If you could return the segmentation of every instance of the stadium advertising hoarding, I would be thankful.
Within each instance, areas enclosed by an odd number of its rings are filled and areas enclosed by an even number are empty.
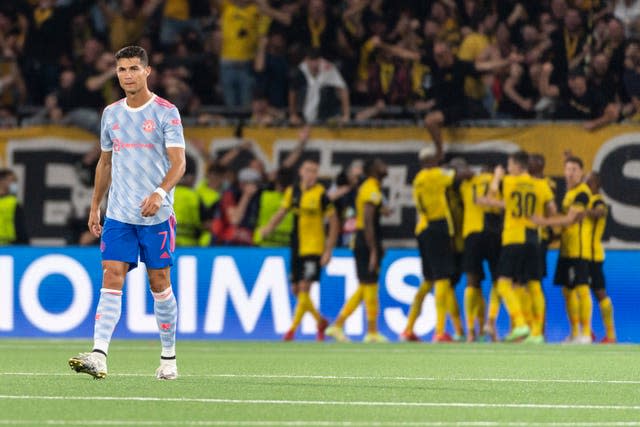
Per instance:
[[[223,248],[178,250],[172,280],[179,302],[178,336],[182,339],[276,340],[280,338],[290,325],[294,302],[289,290],[288,275],[289,257],[287,249]],[[101,280],[100,255],[98,248],[6,248],[0,248],[0,337],[90,338],[93,333],[93,321]],[[382,262],[380,286],[380,326],[383,333],[393,339],[403,330],[411,301],[420,282],[420,262],[415,250],[388,250]],[[633,279],[640,276],[637,251],[608,251],[605,267],[608,289],[614,304],[619,341],[640,343],[640,331],[635,302],[640,300],[640,292]],[[157,334],[152,301],[143,266],[129,273],[125,287],[122,317],[115,333],[115,338],[155,338]],[[313,286],[312,296],[327,317],[334,319],[345,300],[357,287],[353,257],[348,249],[338,249],[322,274],[322,286]],[[562,341],[569,331],[561,292],[546,279],[543,285],[547,299],[546,336],[550,342]],[[423,313],[416,324],[416,333],[429,340],[435,323],[435,308],[432,296],[428,296],[423,306]],[[361,338],[366,328],[363,308],[359,308],[345,325],[345,332],[355,339]],[[297,339],[313,339],[315,334],[314,320],[306,315]],[[599,338],[603,335],[597,304],[594,304],[594,330]],[[508,330],[508,320],[502,309],[499,319],[499,331],[503,336]],[[457,288],[458,300],[462,305],[464,286],[460,283]],[[556,252],[549,254],[550,266],[555,264]],[[485,297],[489,290],[489,283],[484,283]]]
[[[504,161],[509,153],[521,148],[544,154],[547,160],[547,173],[558,179],[560,197],[563,192],[563,154],[567,149],[584,159],[586,171],[593,169],[601,172],[604,198],[611,206],[607,236],[617,244],[637,246],[640,242],[640,131],[640,125],[614,125],[589,133],[576,124],[532,124],[524,127],[458,128],[444,132],[449,157],[462,156],[474,165]],[[95,137],[79,130],[55,127],[0,131],[0,163],[15,169],[19,177],[19,196],[25,207],[27,224],[34,244],[63,244],[74,239],[69,224],[77,223],[84,226],[84,217],[90,204],[92,168],[83,167],[83,156],[96,145]],[[411,246],[415,211],[411,197],[411,182],[418,169],[416,154],[428,138],[424,129],[414,127],[373,129],[314,129],[305,154],[319,159],[321,175],[331,178],[354,159],[381,155],[389,164],[389,175],[383,183],[385,194],[393,210],[392,215],[383,219],[383,231],[389,245]],[[253,152],[268,165],[275,166],[296,144],[297,129],[245,128],[244,137],[253,143]],[[211,154],[218,154],[238,144],[232,137],[233,128],[185,128],[188,141],[200,141]],[[204,160],[190,142],[187,153],[197,161],[199,177],[203,174]]]

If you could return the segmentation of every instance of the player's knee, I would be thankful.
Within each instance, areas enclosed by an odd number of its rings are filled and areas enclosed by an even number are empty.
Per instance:
[[[103,270],[103,288],[120,290],[123,286],[125,280],[126,272],[115,268],[105,267]]]
[[[170,279],[170,273],[169,269],[162,269],[158,270],[149,270],[148,273],[149,280],[151,291],[155,293],[159,293],[164,291],[171,286]]]

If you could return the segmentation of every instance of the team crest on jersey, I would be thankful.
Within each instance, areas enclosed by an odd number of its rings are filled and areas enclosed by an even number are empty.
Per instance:
[[[145,132],[152,132],[154,131],[156,126],[154,121],[150,119],[148,119],[144,121],[142,127]]]

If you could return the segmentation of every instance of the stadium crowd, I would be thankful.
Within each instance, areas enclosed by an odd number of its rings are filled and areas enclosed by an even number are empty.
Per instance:
[[[191,123],[210,124],[241,116],[261,125],[312,122],[358,122],[374,118],[400,118],[424,121],[435,139],[440,127],[464,119],[506,118],[519,119],[533,118],[583,120],[588,130],[631,117],[638,111],[640,60],[640,0],[550,0],[533,2],[510,0],[172,0],[13,0],[0,3],[0,119],[3,126],[55,123],[74,125],[97,131],[101,109],[122,96],[115,77],[113,52],[128,44],[139,44],[149,51],[154,72],[149,83],[152,91],[174,103]]]

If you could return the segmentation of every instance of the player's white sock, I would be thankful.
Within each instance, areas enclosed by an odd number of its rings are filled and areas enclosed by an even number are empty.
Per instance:
[[[94,345],[93,349],[107,355],[109,345],[114,329],[120,318],[122,301],[122,291],[102,288],[100,292],[100,297],[96,313],[94,331]]]
[[[157,293],[152,293],[154,300],[154,311],[159,330],[162,347],[161,357],[165,358],[175,358],[175,342],[177,318],[177,302],[170,286],[165,291]]]

